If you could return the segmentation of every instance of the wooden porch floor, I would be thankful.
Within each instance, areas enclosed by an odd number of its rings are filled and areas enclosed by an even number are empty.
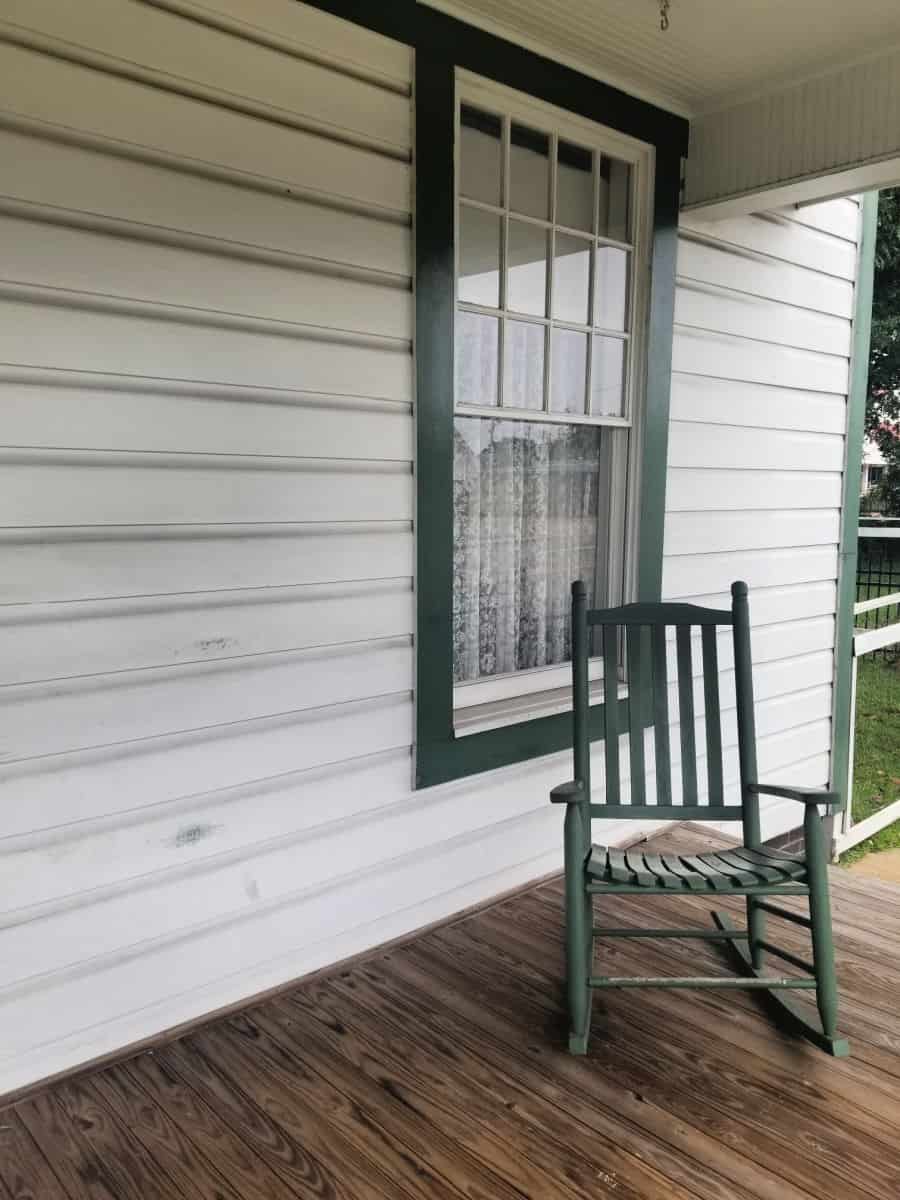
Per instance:
[[[842,1000],[842,1030],[851,1038],[851,1059],[834,1061],[774,1027],[755,998],[742,993],[617,992],[596,999],[591,1055],[579,1061],[562,1052],[561,886],[556,880],[291,990],[124,1063],[60,1084],[0,1112],[0,1195],[5,1200],[104,1200],[342,1198],[516,1200],[527,1197],[635,1200],[810,1200],[900,1197],[900,888],[835,872],[833,890]],[[689,943],[605,943],[612,973],[707,973],[724,966],[719,949]],[[624,923],[680,924],[705,917],[710,901],[657,899],[636,904],[628,897],[611,901],[606,915]],[[723,843],[695,828],[673,831],[658,843],[684,850]],[[784,942],[800,948],[804,934],[791,925]]]

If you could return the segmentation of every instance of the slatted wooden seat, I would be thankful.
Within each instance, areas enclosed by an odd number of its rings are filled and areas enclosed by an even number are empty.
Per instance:
[[[732,892],[746,888],[808,881],[806,863],[802,858],[779,856],[763,849],[755,850],[742,847],[694,856],[648,853],[593,845],[586,867],[591,894],[620,893],[622,883],[641,890],[661,890],[669,892]]]
[[[843,803],[837,793],[823,789],[775,785],[758,780],[747,585],[733,584],[731,610],[714,610],[687,604],[632,604],[616,609],[587,611],[585,586],[578,581],[572,587],[573,715],[574,780],[552,790],[551,801],[565,805],[566,946],[571,1052],[587,1053],[594,990],[617,987],[743,987],[763,989],[808,1039],[836,1056],[850,1052],[846,1041],[836,1035],[837,998],[827,873],[827,851],[819,810],[838,811]],[[606,976],[594,973],[594,943],[605,938],[649,936],[709,939],[725,944],[740,969],[741,975],[680,978]],[[747,927],[739,930],[724,914],[713,912],[713,928],[663,929],[612,928],[594,925],[594,899],[610,895],[649,896],[655,892],[688,896],[734,894],[746,897]],[[592,817],[729,821],[740,822],[744,844],[712,853],[677,855],[591,845]],[[761,793],[790,799],[804,805],[805,854],[796,856],[770,850],[761,844],[759,802]],[[720,701],[719,626],[730,630],[733,644],[739,779],[733,788],[727,788]],[[766,917],[772,915],[810,930],[813,954],[811,963],[765,938]],[[603,670],[602,705],[591,708],[589,665],[592,637],[601,645]],[[605,775],[601,801],[592,790],[590,742],[602,734]],[[816,991],[819,1022],[784,993],[809,988]],[[766,955],[799,968],[801,976],[765,974],[762,963]],[[809,897],[809,917],[771,901],[786,894]],[[670,702],[676,695],[679,761],[673,770]],[[653,781],[648,780],[646,733],[652,729]],[[627,737],[627,763],[620,743]],[[670,687],[670,661],[676,677]],[[696,649],[700,670],[695,679]]]

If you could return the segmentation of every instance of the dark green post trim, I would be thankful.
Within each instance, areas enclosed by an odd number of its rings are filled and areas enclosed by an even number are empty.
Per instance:
[[[641,469],[638,583],[638,600],[652,602],[661,598],[669,417],[681,161],[677,146],[658,149],[655,167],[654,207],[647,342],[647,357],[642,444],[640,459]]]
[[[453,352],[454,323],[454,68],[449,59],[418,53],[415,73],[417,138],[415,236],[416,258],[416,372],[417,394],[416,433],[417,518],[416,523],[417,588],[417,743],[416,786],[429,782],[427,767],[453,731],[452,591],[453,585],[453,430],[454,383]]]
[[[853,735],[851,707],[852,648],[856,594],[857,554],[860,498],[859,491],[868,379],[875,247],[877,232],[878,193],[870,192],[863,197],[857,273],[846,444],[838,586],[830,788],[842,797],[846,806],[852,801],[846,794],[851,739]]]

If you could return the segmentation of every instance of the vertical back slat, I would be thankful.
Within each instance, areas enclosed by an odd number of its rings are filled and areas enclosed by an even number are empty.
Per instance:
[[[604,714],[605,768],[606,774],[605,792],[608,804],[620,804],[619,728],[618,711],[618,656],[617,652],[618,630],[616,626],[603,624]]]
[[[750,636],[750,620],[747,583],[736,580],[732,586],[733,641],[734,649],[739,755],[741,775],[742,816],[745,845],[755,848],[761,844],[759,796],[749,791],[749,785],[757,783],[758,777]]]
[[[693,805],[697,803],[698,796],[696,754],[695,719],[693,696],[693,683],[691,627],[679,625],[676,630],[677,652],[680,736],[683,803]]]
[[[722,744],[717,645],[717,630],[715,626],[703,626],[702,633],[705,715],[709,804],[716,805],[724,803]]]
[[[642,805],[646,804],[644,730],[645,664],[642,651],[642,626],[628,625],[626,635],[627,663],[629,686],[629,726],[630,786],[631,804]]]
[[[662,623],[651,626],[651,651],[653,674],[653,705],[657,792],[657,803],[663,805],[672,805],[670,736],[668,710],[666,647],[666,627]]]
[[[586,618],[586,590],[583,581],[577,581],[572,584],[572,637],[574,770],[576,779],[583,783],[589,798],[591,792],[590,769],[588,662],[589,642]]]

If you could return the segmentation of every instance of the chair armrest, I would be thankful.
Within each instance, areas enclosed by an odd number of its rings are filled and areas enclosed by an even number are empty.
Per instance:
[[[752,794],[764,794],[794,800],[803,804],[808,807],[823,804],[827,806],[831,812],[837,812],[843,810],[843,801],[841,796],[837,793],[824,788],[820,788],[785,786],[764,783],[748,784],[748,791]]]
[[[566,782],[556,786],[550,791],[550,799],[552,803],[580,803],[586,799],[584,785],[580,780]]]

